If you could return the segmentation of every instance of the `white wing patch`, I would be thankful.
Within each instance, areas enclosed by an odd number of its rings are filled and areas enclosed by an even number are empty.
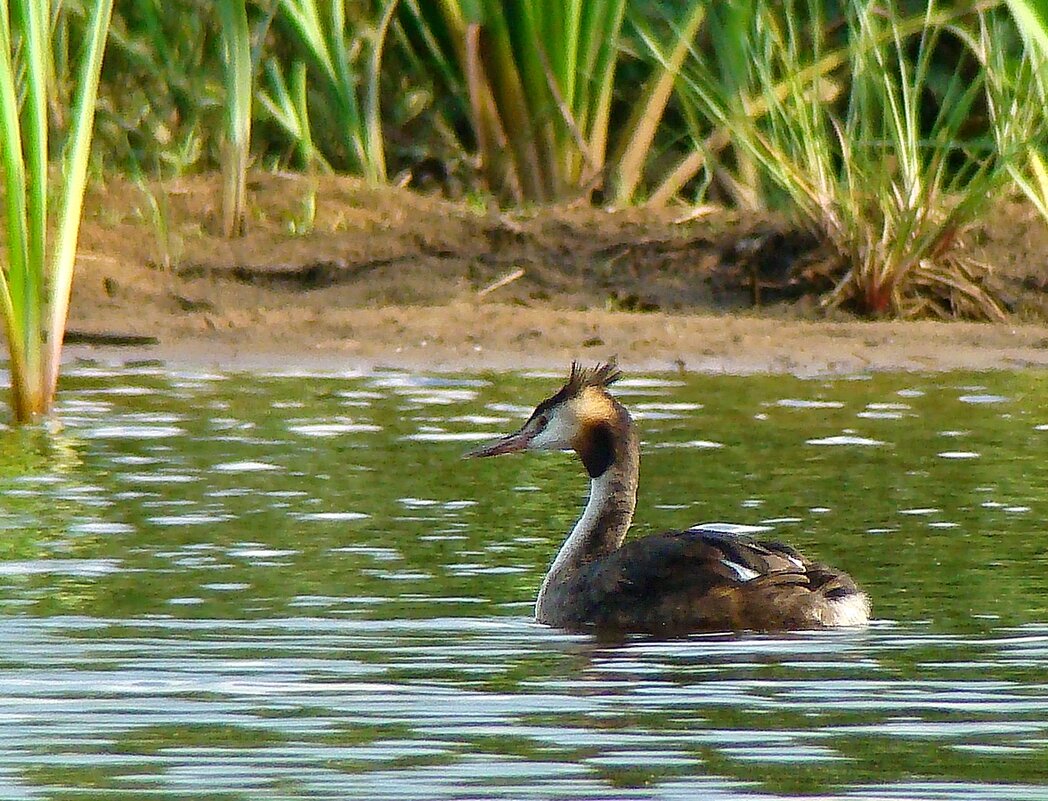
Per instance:
[[[687,531],[696,532],[707,532],[716,534],[739,535],[747,535],[756,534],[773,530],[770,526],[751,525],[719,522],[713,522],[709,523],[702,523],[691,526]]]
[[[721,559],[720,562],[733,571],[739,580],[745,582],[755,579],[761,575],[759,572],[727,559]]]

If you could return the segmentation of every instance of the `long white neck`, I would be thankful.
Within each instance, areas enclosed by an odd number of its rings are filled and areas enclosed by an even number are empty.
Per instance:
[[[590,550],[597,544],[596,540],[604,538],[597,536],[597,529],[611,498],[611,483],[608,470],[604,475],[591,480],[589,497],[584,511],[560,549],[551,567],[547,578],[571,566],[576,566],[582,562],[585,552]],[[626,532],[622,531],[620,536],[616,537],[618,542],[608,544],[612,546],[609,550],[613,550],[619,546]]]
[[[536,619],[543,620],[549,617],[545,605],[549,602],[552,591],[558,584],[567,580],[581,567],[618,549],[624,540],[632,520],[636,502],[638,465],[634,449],[630,449],[629,457],[613,464],[601,475],[591,480],[590,494],[584,511],[559,551],[540,589],[536,603]]]

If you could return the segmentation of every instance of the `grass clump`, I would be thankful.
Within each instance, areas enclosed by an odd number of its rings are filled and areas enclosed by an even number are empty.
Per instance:
[[[987,270],[964,250],[964,232],[1001,192],[1016,154],[995,150],[986,116],[1005,88],[990,83],[979,37],[970,34],[970,18],[930,3],[919,17],[902,16],[895,3],[847,2],[841,18],[828,19],[819,0],[792,0],[783,4],[761,3],[746,19],[744,73],[728,93],[710,66],[697,55],[691,62],[681,92],[694,117],[731,130],[730,152],[709,155],[729,179],[746,175],[750,196],[784,206],[800,225],[820,238],[829,254],[818,270],[834,285],[823,301],[827,307],[844,306],[870,316],[957,316],[1001,320],[1005,311],[983,281]],[[975,14],[976,25],[988,26],[986,13]],[[700,129],[701,141],[709,142],[709,133]],[[1012,98],[1028,106],[1030,98]]]

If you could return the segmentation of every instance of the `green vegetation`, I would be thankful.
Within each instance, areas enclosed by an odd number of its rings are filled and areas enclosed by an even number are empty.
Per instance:
[[[832,277],[834,287],[824,301],[831,305],[845,304],[871,315],[927,315],[1002,318],[1005,312],[979,282],[980,267],[956,247],[960,234],[998,195],[1018,157],[1021,142],[1011,141],[1011,152],[991,149],[988,131],[976,121],[984,108],[993,113],[1017,99],[1010,85],[988,86],[989,47],[1002,27],[982,12],[974,17],[984,36],[972,36],[958,23],[956,12],[945,12],[930,2],[921,17],[903,18],[893,3],[873,5],[855,0],[846,4],[842,23],[849,36],[835,35],[817,0],[761,6],[744,21],[732,26],[741,42],[742,76],[726,80],[704,60],[696,58],[686,79],[692,119],[712,120],[731,131],[732,155],[737,157],[730,185],[739,203],[756,204],[779,191],[797,220],[828,246],[827,264],[820,268]],[[759,97],[761,114],[752,113],[756,105],[739,98]],[[959,54],[947,60],[943,52]]]
[[[501,1],[452,2],[407,2],[417,37],[429,47],[426,55],[456,87],[464,87],[468,121],[488,186],[517,200],[553,200],[584,189],[600,176],[604,163],[621,28],[626,6],[625,0],[537,0],[527,3]]]
[[[397,4],[396,0],[383,0],[373,19],[348,19],[345,1],[281,0],[278,5],[281,19],[293,33],[292,42],[298,50],[292,64],[296,100],[291,100],[286,89],[285,72],[278,60],[268,60],[268,68],[283,109],[292,113],[285,115],[294,122],[286,127],[307,164],[315,158],[309,126],[308,102],[305,88],[311,80],[319,89],[321,96],[313,98],[324,110],[330,138],[339,143],[334,159],[373,183],[385,181],[385,158],[380,116],[379,83],[384,39]],[[312,73],[302,71],[300,58],[312,64]]]
[[[53,220],[49,218],[50,179],[49,170],[50,103],[55,101],[54,85],[57,66],[51,58],[46,7],[38,3],[20,2],[12,16],[7,2],[0,3],[0,147],[5,178],[7,227],[6,260],[0,275],[0,297],[9,352],[12,390],[11,404],[16,420],[23,423],[49,412],[56,388],[82,208],[100,68],[113,0],[100,0],[94,6],[87,28],[64,150],[60,158],[61,174],[57,212]]]
[[[600,188],[618,206],[633,201],[669,104],[678,72],[707,13],[706,4],[694,4],[666,44],[665,63],[650,62],[646,71],[628,86],[618,77],[626,56],[624,26],[629,5],[625,0],[542,0],[525,4],[498,1],[425,3],[412,0],[404,5],[409,11],[408,42],[417,42],[418,62],[434,64],[446,90],[459,101],[459,106],[442,106],[443,125],[449,130],[466,121],[487,188],[518,203],[587,197]],[[635,96],[626,104],[615,93],[624,89]]]
[[[239,235],[247,218],[247,167],[345,172],[377,184],[426,172],[492,201],[515,204],[578,201],[612,205],[714,202],[781,213],[822,242],[824,257],[813,273],[826,288],[825,303],[872,315],[1003,317],[1002,306],[982,280],[983,269],[962,250],[966,228],[996,200],[1021,190],[1048,220],[1048,17],[1041,2],[1018,0],[918,4],[806,0],[680,4],[662,0],[256,0],[115,2],[105,64],[99,66],[111,1],[66,0],[49,16],[27,3],[3,4],[3,135],[9,250],[2,288],[19,420],[46,409],[55,380],[88,153],[99,172],[168,178],[196,170],[222,169],[222,219],[200,222]],[[65,148],[61,211],[49,218],[47,175],[51,144]],[[49,224],[57,235],[53,258],[45,257]],[[91,78],[101,69],[97,100]]]
[[[470,186],[511,204],[587,198],[614,205],[712,200],[748,207],[793,209],[796,200],[742,137],[748,127],[763,136],[819,136],[810,149],[825,148],[835,134],[812,129],[851,120],[848,145],[872,164],[900,143],[930,162],[942,155],[943,141],[958,136],[944,167],[945,192],[963,187],[964,165],[954,170],[956,155],[987,153],[994,133],[987,121],[988,87],[1011,92],[1026,111],[1044,106],[1006,76],[1027,74],[1043,83],[1044,72],[1029,67],[1047,41],[1040,4],[1019,0],[920,5],[915,15],[901,3],[741,2],[682,4],[659,0],[575,0],[571,2],[492,0],[250,0],[118,3],[102,84],[96,155],[104,167],[169,175],[224,166],[229,142],[247,140],[224,123],[235,119],[241,132],[251,124],[252,162],[267,169],[320,169],[355,174],[377,184],[429,160],[459,171]],[[893,130],[859,117],[859,102],[905,113]],[[58,17],[77,36],[88,0],[65,3]],[[988,59],[979,38],[988,23],[999,33]],[[963,80],[971,95],[959,96],[949,83]],[[857,141],[865,135],[905,137],[888,141]],[[1028,159],[1028,152],[1008,154],[1012,167]],[[697,99],[697,85],[716,102]]]
[[[1028,0],[1009,0],[1009,5],[1024,42],[1028,56],[1017,63],[999,48],[987,47],[987,52],[994,60],[987,70],[994,81],[1012,84],[1011,90],[1002,94],[1010,98],[1026,98],[1027,102],[1003,107],[998,115],[996,129],[999,145],[1008,148],[1014,140],[1034,145],[1023,148],[1026,158],[1013,161],[1009,166],[1013,178],[1044,218],[1048,221],[1048,137],[1043,135],[1044,110],[1048,101],[1048,9],[1043,2]]]
[[[252,73],[250,39],[245,0],[219,0],[217,5],[222,24],[227,113],[228,117],[226,152],[223,157],[223,234],[228,237],[242,234],[245,222],[246,180],[250,140],[252,97]]]

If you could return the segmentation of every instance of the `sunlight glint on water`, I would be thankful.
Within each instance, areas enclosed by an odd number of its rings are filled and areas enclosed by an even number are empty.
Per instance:
[[[0,569],[0,798],[443,798],[1048,798],[1048,553],[1044,538],[1048,476],[1048,379],[1037,373],[926,376],[876,375],[865,381],[635,376],[619,392],[638,413],[643,445],[639,532],[720,519],[758,527],[852,573],[873,597],[876,622],[865,631],[697,636],[684,641],[605,644],[539,627],[529,620],[534,594],[586,491],[582,472],[566,455],[461,462],[468,444],[510,430],[557,381],[544,375],[485,380],[388,372],[370,376],[241,376],[148,367],[114,369],[87,365],[69,370],[61,403],[62,433],[34,438],[27,454],[9,431],[0,462],[4,546]]]

